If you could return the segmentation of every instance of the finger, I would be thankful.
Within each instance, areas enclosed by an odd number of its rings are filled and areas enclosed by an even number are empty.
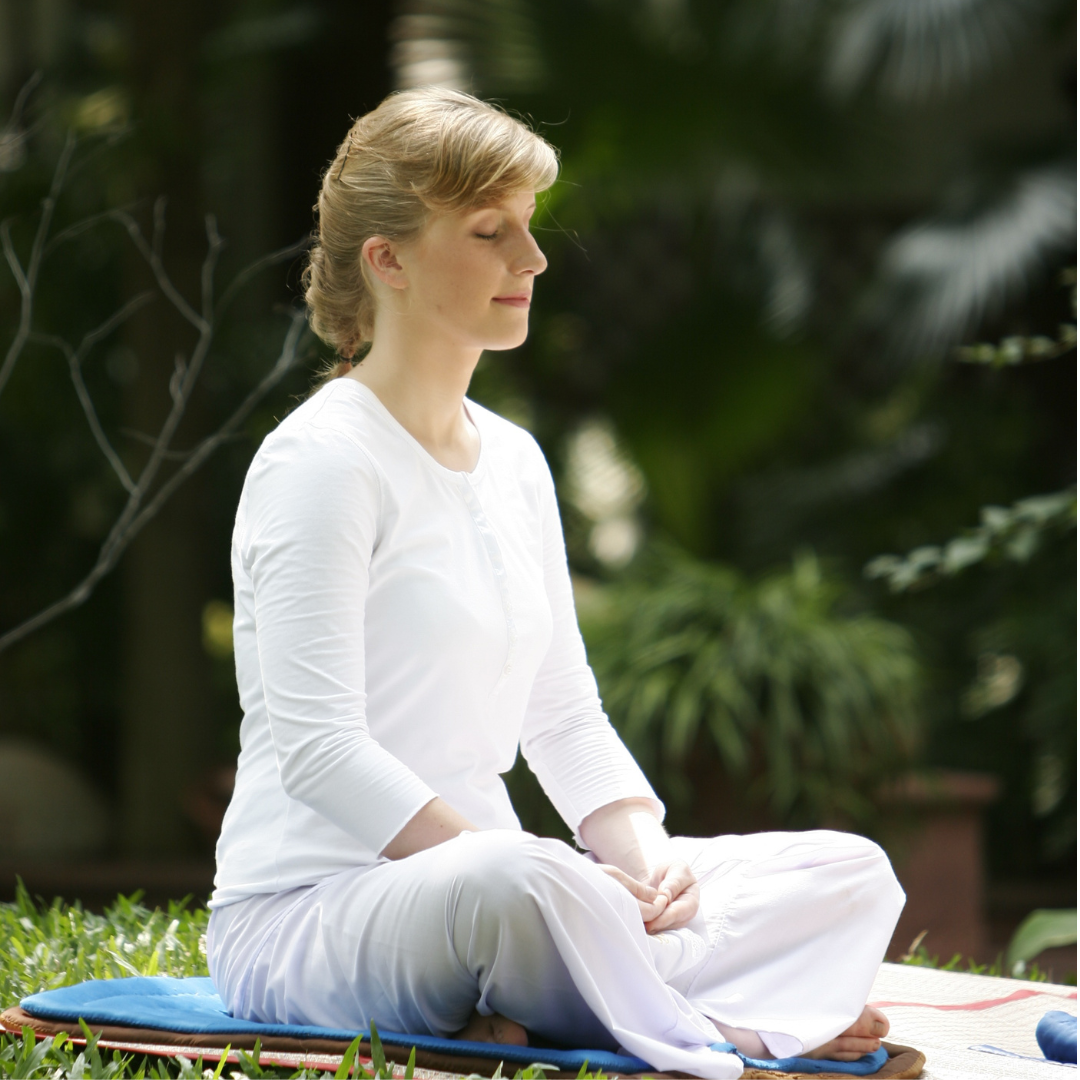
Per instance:
[[[642,883],[612,864],[598,864],[603,871],[626,888],[637,901],[642,921],[647,924],[662,913],[668,902],[667,897],[648,884]]]
[[[602,870],[621,884],[638,900],[648,904],[656,903],[658,896],[658,890],[651,886],[634,878],[617,867],[609,864],[599,864]]]
[[[669,899],[674,899],[696,883],[696,878],[686,863],[674,863],[665,871],[662,879],[657,887],[658,891],[668,895]]]
[[[696,882],[678,895],[672,902],[668,904],[663,914],[658,917],[650,928],[650,932],[659,932],[670,929],[678,929],[689,924],[698,913],[700,902],[700,891]]]
[[[679,929],[689,924],[697,913],[698,907],[697,903],[684,902],[680,897],[670,904],[659,914],[647,923],[647,932],[652,933],[658,933],[667,930]]]
[[[661,895],[654,904],[647,904],[641,901],[637,901],[639,912],[648,932],[648,928],[655,920],[661,916],[664,910],[664,899]]]

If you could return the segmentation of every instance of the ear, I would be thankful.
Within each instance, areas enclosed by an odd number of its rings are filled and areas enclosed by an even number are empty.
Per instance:
[[[405,271],[397,257],[397,245],[383,236],[374,236],[364,242],[361,253],[361,259],[371,273],[380,281],[392,288],[403,289],[408,283]]]

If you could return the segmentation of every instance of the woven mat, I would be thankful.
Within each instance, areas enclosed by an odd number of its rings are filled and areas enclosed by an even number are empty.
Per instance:
[[[927,1056],[924,1080],[1047,1080],[1076,1074],[1073,1068],[1045,1061],[1034,1036],[1037,1023],[1046,1012],[1059,1009],[1076,1015],[1076,987],[1030,982],[883,963],[871,992],[870,1003],[883,1010],[891,1021],[890,1038],[920,1047]],[[1015,1058],[972,1048],[978,1046],[993,1047]]]
[[[93,1024],[90,1029],[101,1036],[100,1046],[104,1049],[119,1049],[122,1053],[167,1056],[181,1055],[193,1060],[201,1055],[206,1061],[218,1060],[225,1044],[250,1050],[254,1037],[242,1035],[196,1036],[151,1029],[111,1027]],[[285,1065],[294,1068],[307,1067],[336,1071],[347,1044],[326,1040],[268,1037],[262,1041],[264,1063]],[[418,1050],[416,1077],[437,1080],[471,1074],[490,1075],[493,1069],[492,1060],[443,1055]],[[890,1043],[885,1044],[891,1056],[881,1070],[861,1080],[911,1080],[922,1075],[924,1055],[911,1047]],[[79,1025],[41,1020],[14,1006],[0,1014],[0,1027],[15,1033],[28,1026],[42,1039],[61,1032],[71,1033],[77,1043],[83,1039]],[[804,1074],[746,1069],[743,1075],[747,1080],[784,1077],[791,1080],[851,1080],[850,1075],[837,1073]],[[400,1065],[406,1062],[409,1052],[384,1044],[387,1059]],[[548,1072],[551,1080],[575,1077],[576,1073]],[[684,1074],[652,1072],[646,1075],[657,1078],[676,1077]],[[537,1061],[543,1061],[543,1049],[537,1048]],[[234,1064],[238,1060],[234,1052],[227,1059]],[[362,1056],[369,1049],[365,1045],[361,1047]]]

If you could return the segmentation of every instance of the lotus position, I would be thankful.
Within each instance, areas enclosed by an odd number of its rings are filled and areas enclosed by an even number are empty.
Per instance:
[[[397,93],[355,123],[323,177],[305,286],[311,326],[342,358],[321,387],[265,438],[246,475],[232,541],[237,679],[244,713],[236,788],[219,840],[207,953],[214,982],[233,1015],[251,1020],[397,1032],[518,1043],[536,1037],[578,1047],[624,1049],[660,1069],[716,1078],[740,1076],[742,1062],[715,1044],[729,1042],[751,1057],[813,1055],[850,1060],[876,1050],[889,1024],[865,1003],[904,900],[885,854],[864,837],[825,831],[692,838],[667,836],[661,803],[605,716],[579,634],[554,487],[544,456],[529,433],[465,397],[481,352],[514,349],[527,337],[530,300],[547,262],[529,228],[537,196],[556,180],[554,149],[515,118],[466,94],[429,88]],[[577,847],[523,832],[502,780],[520,751],[574,835]]]

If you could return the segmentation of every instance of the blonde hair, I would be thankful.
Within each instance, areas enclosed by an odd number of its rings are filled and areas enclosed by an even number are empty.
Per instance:
[[[392,93],[377,108],[356,120],[323,176],[316,211],[317,227],[302,281],[311,327],[320,338],[336,349],[340,359],[324,372],[324,380],[344,374],[353,366],[358,349],[373,339],[375,300],[360,254],[364,243],[374,235],[405,242],[420,234],[431,212],[452,212],[490,204],[521,191],[543,191],[554,183],[559,165],[556,150],[524,123],[495,106],[458,91],[436,87],[425,87]]]

